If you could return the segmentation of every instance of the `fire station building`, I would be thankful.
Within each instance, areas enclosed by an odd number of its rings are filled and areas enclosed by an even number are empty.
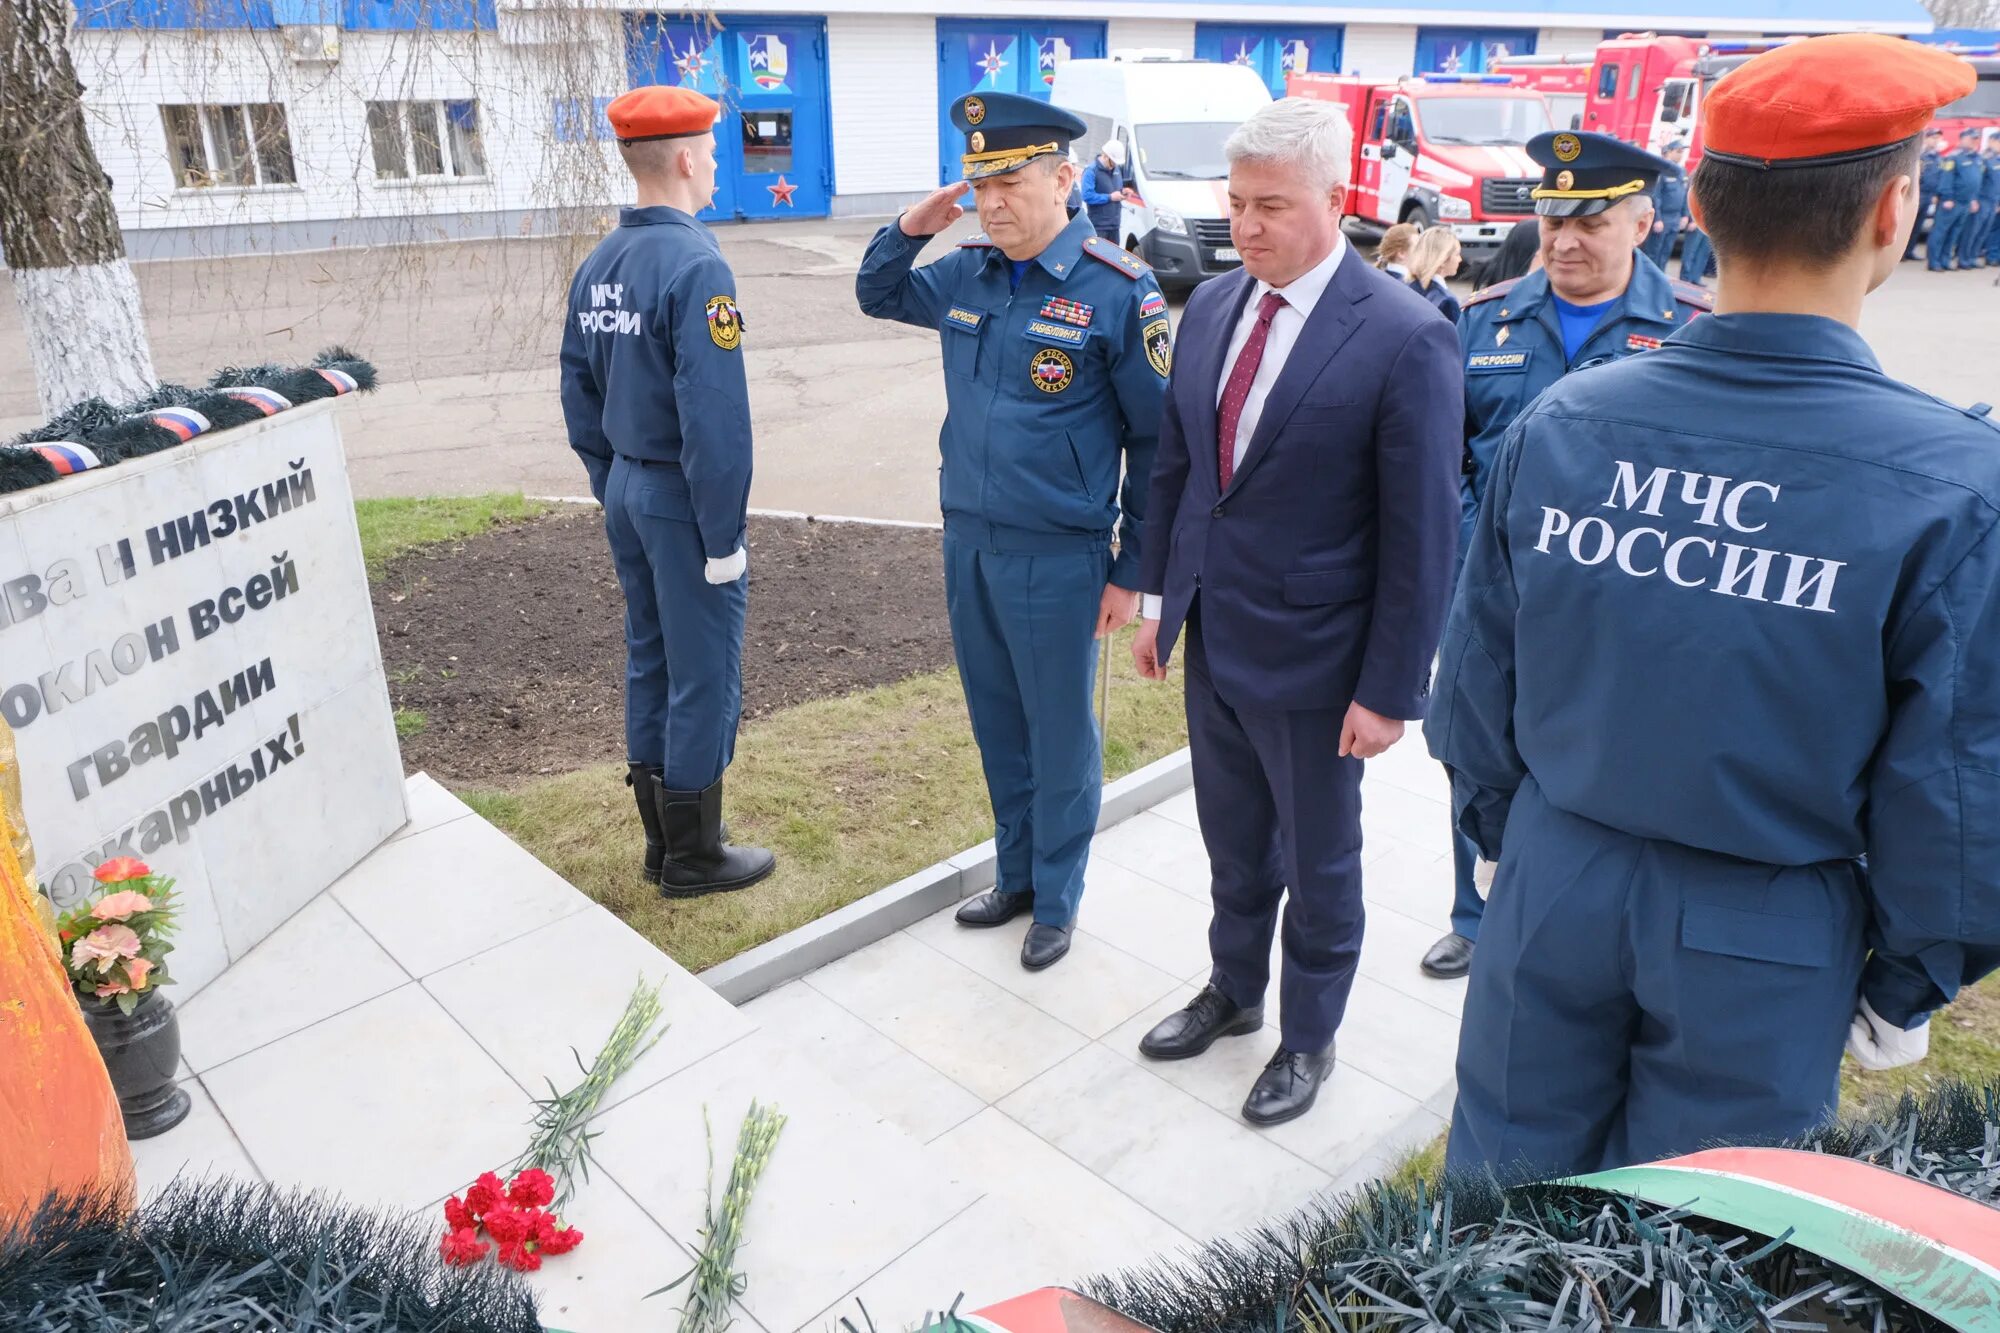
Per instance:
[[[975,88],[1045,96],[1061,62],[1137,48],[1254,66],[1279,93],[1291,69],[1391,77],[1412,73],[1476,73],[1500,55],[1585,53],[1619,31],[1669,31],[1722,40],[1847,30],[1927,34],[1933,25],[1920,0],[1535,0],[1365,0],[1332,5],[1284,0],[1084,0],[1056,9],[1022,0],[970,0],[938,13],[933,0],[716,0],[713,9],[639,11],[610,0],[80,0],[73,48],[95,139],[135,258],[534,233],[562,226],[566,210],[614,205],[627,197],[602,112],[610,98],[635,83],[685,83],[723,100],[717,219],[886,214],[955,172],[947,108]]]

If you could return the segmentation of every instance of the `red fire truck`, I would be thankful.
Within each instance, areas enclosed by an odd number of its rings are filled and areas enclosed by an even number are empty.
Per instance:
[[[1593,53],[1573,53],[1568,55],[1508,56],[1490,62],[1489,72],[1511,76],[1516,82],[1540,91],[1548,102],[1555,128],[1580,130],[1595,57]]]
[[[1543,94],[1502,74],[1413,77],[1386,83],[1350,76],[1294,72],[1288,79],[1287,94],[1341,104],[1353,129],[1354,152],[1347,214],[1377,224],[1440,222],[1451,226],[1464,247],[1476,251],[1497,245],[1514,223],[1534,210],[1530,192],[1542,175],[1523,149],[1528,140],[1553,126]]]

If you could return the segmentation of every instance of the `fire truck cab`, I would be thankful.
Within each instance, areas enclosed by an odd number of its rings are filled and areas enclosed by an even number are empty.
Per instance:
[[[1406,222],[1449,224],[1466,249],[1495,247],[1515,223],[1533,212],[1531,192],[1542,176],[1523,146],[1536,135],[1554,127],[1543,94],[1502,74],[1412,77],[1387,83],[1351,76],[1294,73],[1288,80],[1287,94],[1341,104],[1353,129],[1354,151],[1346,214],[1378,226]]]
[[[1583,118],[1595,56],[1589,52],[1564,55],[1509,56],[1489,62],[1489,72],[1508,75],[1517,82],[1540,91],[1548,103],[1554,125],[1559,129],[1583,129]]]
[[[1696,39],[1629,33],[1599,44],[1591,69],[1582,129],[1613,136],[1653,152],[1693,132],[1702,76],[1696,66],[1706,53],[1727,50],[1747,56],[1775,46],[1776,42],[1736,43],[1714,46]]]

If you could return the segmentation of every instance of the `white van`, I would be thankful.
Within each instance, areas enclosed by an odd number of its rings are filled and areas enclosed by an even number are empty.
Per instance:
[[[1085,120],[1089,133],[1076,146],[1078,159],[1088,166],[1104,143],[1116,139],[1126,147],[1128,183],[1143,202],[1122,207],[1121,241],[1151,264],[1163,285],[1186,286],[1240,266],[1229,233],[1224,144],[1232,130],[1273,99],[1264,80],[1250,67],[1184,59],[1172,51],[1117,51],[1108,59],[1071,60],[1057,67],[1050,100]]]

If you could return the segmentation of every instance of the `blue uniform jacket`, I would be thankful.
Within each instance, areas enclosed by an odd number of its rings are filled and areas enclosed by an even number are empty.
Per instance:
[[[1982,211],[1989,205],[2000,204],[2000,156],[1988,155],[1983,160],[1983,178],[1979,198],[1982,204]]]
[[[601,501],[613,454],[674,466],[686,495],[685,519],[698,525],[706,558],[726,558],[737,549],[744,531],[752,463],[751,426],[734,277],[708,228],[691,216],[666,206],[622,209],[619,226],[596,246],[572,280],[561,355],[561,397],[570,443],[585,462],[593,494]]]
[[[1678,231],[1679,220],[1687,214],[1688,193],[1689,189],[1688,178],[1684,170],[1676,168],[1661,174],[1656,189],[1656,212],[1659,219],[1670,233]]]
[[[1582,345],[1574,362],[1566,361],[1562,334],[1546,274],[1540,270],[1478,292],[1466,302],[1457,325],[1465,358],[1465,451],[1461,481],[1461,560],[1468,544],[1499,441],[1515,420],[1542,392],[1572,370],[1616,360],[1656,346],[1675,329],[1712,307],[1713,297],[1706,289],[1672,280],[1643,254],[1635,254],[1633,274],[1624,295]]]
[[[1939,192],[1941,200],[1948,200],[1961,207],[1976,201],[1983,183],[1984,169],[1979,154],[1961,150],[1949,154],[1940,165],[1942,174]]]
[[[1927,150],[1920,155],[1919,193],[1926,196],[1935,196],[1938,192],[1942,176],[1941,166],[1943,155],[1935,151]]]
[[[893,222],[877,233],[864,257],[855,285],[860,306],[869,315],[939,331],[949,407],[940,433],[941,503],[947,530],[1001,534],[1019,551],[1077,549],[1119,531],[1119,548],[1110,579],[1121,588],[1138,588],[1148,482],[1154,458],[1171,346],[1166,303],[1148,266],[1094,235],[1088,219],[1079,214],[1030,265],[1010,295],[1008,257],[982,236],[970,238],[934,264],[912,268],[928,237],[910,238]]]
[[[2000,963],[2000,428],[1887,377],[1855,331],[1819,316],[1744,314],[1701,318],[1649,354],[1567,378],[1541,397],[1505,437],[1446,630],[1428,744],[1450,771],[1461,829],[1497,858],[1515,791],[1530,777],[1554,807],[1627,833],[1782,867],[1866,858],[1875,947],[1863,990],[1883,1018],[1906,1026]],[[1745,914],[1733,951],[1776,962],[1831,964],[1832,941]]]

